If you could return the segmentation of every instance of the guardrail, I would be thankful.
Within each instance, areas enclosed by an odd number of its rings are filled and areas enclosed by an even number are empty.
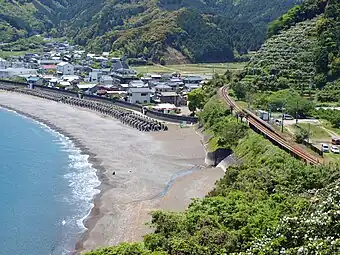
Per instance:
[[[236,105],[236,103],[230,98],[226,87],[223,87],[220,92],[223,98],[230,107],[236,111],[236,113],[244,115],[248,122],[264,135],[268,137],[273,141],[278,144],[287,151],[288,151],[295,156],[311,164],[315,165],[320,164],[319,160],[314,156],[298,147],[292,145],[279,135],[269,124],[265,122],[254,114],[247,110],[245,110]]]
[[[184,122],[191,123],[195,124],[198,123],[198,118],[189,116],[184,116],[168,114],[147,109],[145,115],[151,118],[169,122],[181,123]],[[84,98],[90,100],[103,102],[107,103],[111,103],[118,106],[132,110],[142,112],[143,106],[116,99],[110,99],[110,98],[93,95],[85,95],[84,93]],[[40,85],[35,85],[35,87],[43,90],[47,90],[52,91],[74,97],[78,97],[78,93],[71,91],[54,88],[49,87]],[[0,83],[4,84],[8,84],[16,86],[27,87],[28,85],[27,83],[17,82],[5,80],[0,79]]]

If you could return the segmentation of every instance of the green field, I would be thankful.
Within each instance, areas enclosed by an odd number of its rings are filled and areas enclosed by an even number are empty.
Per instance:
[[[27,53],[41,53],[42,51],[43,50],[36,49],[35,50],[21,51],[1,51],[0,49],[0,57],[3,58],[7,59],[8,58],[19,56],[23,56]]]
[[[224,74],[228,70],[234,71],[235,70],[240,70],[244,67],[246,63],[242,62],[237,63],[215,63],[193,64],[169,65],[161,66],[163,65],[157,65],[135,66],[130,67],[134,69],[139,73],[145,74],[148,73],[169,73],[178,72],[184,75],[190,75],[194,74],[201,75],[211,75],[215,73],[218,74]]]

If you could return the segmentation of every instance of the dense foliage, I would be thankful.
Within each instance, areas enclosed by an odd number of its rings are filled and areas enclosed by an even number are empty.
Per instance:
[[[241,85],[249,90],[272,91],[276,91],[282,89],[293,88],[302,92],[308,89],[316,72],[314,61],[314,54],[317,43],[316,34],[316,28],[317,18],[299,23],[290,29],[272,37],[266,41],[262,47],[253,57],[242,74]]]
[[[63,1],[53,0],[36,1],[28,0],[10,1],[4,0],[0,0],[0,43],[13,41],[20,38],[42,33],[47,32],[56,24],[59,14],[67,4],[67,0]]]
[[[340,80],[339,80],[332,82],[328,83],[318,92],[317,96],[317,100],[321,102],[340,102]]]
[[[248,93],[252,94],[255,91],[275,91],[285,89],[294,89],[302,95],[310,95],[315,94],[317,99],[323,102],[335,102],[339,101],[340,55],[340,3],[336,0],[308,0],[301,5],[294,8],[277,20],[269,25],[269,35],[270,37],[253,57],[243,72],[241,73],[239,81],[232,85],[236,95],[241,95],[244,99]]]
[[[85,12],[80,13],[75,19],[71,20],[68,32],[75,36],[75,41],[81,44],[90,43],[90,47],[95,50],[99,50],[103,48],[111,49],[119,54],[124,54],[132,58],[141,57],[160,62],[162,56],[165,62],[190,60],[198,62],[207,61],[211,62],[232,60],[234,56],[234,49],[240,53],[244,53],[251,49],[257,49],[265,38],[266,24],[283,13],[296,3],[296,0],[274,1],[270,0],[260,1],[255,0],[231,1],[218,1],[214,0],[196,1],[179,0],[177,1],[162,0],[158,1],[103,1],[98,8],[92,8]],[[88,5],[92,7],[91,2],[87,1]]]
[[[283,30],[286,30],[290,28],[300,22],[312,19],[318,15],[324,13],[328,0],[306,0],[300,5],[298,5],[289,10],[288,12],[269,24],[268,29],[268,33],[266,34],[270,37],[277,34]]]
[[[323,87],[327,81],[332,81],[336,80],[340,78],[340,2],[337,0],[329,0],[325,12],[323,16],[320,20],[317,25],[318,35],[318,47],[316,51],[316,61],[315,59],[317,73],[320,81],[321,80],[319,85]]]
[[[313,116],[319,119],[323,119],[328,121],[336,128],[340,128],[340,111],[338,110],[320,109],[313,111]]]
[[[205,105],[210,99],[211,97],[215,96],[219,88],[223,87],[226,83],[230,82],[231,77],[231,73],[230,76],[219,75],[215,74],[217,75],[214,75],[213,79],[203,84],[202,88],[199,88],[194,90],[189,93],[188,94],[188,104],[189,110],[193,112],[194,115],[197,110],[202,110]]]
[[[257,107],[257,108],[269,110],[271,112],[281,112],[284,108],[286,113],[291,114],[289,115],[294,116],[302,117],[310,115],[310,114],[314,108],[314,103],[311,101],[301,96],[295,91],[290,90],[281,90],[276,92],[268,93],[258,93],[254,94],[253,98],[253,105]]]

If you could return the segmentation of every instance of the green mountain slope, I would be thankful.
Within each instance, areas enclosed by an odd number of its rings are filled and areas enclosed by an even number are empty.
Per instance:
[[[84,45],[95,51],[113,51],[131,58],[138,58],[142,57],[157,62],[180,62],[184,61],[199,62],[230,61],[234,59],[234,52],[243,53],[259,48],[265,38],[267,24],[284,13],[301,0],[175,0],[74,0],[17,0],[10,1],[0,0],[0,42],[9,42],[24,37],[45,32],[50,32],[51,28],[57,28],[59,35],[65,35],[72,39],[78,44]]]
[[[241,80],[240,85],[249,90],[275,91],[280,89],[293,88],[301,91],[302,93],[311,87],[319,89],[319,99],[322,101],[338,101],[337,96],[340,92],[340,2],[336,0],[308,0],[303,5],[293,8],[289,12],[270,24],[268,31],[270,38],[263,46],[259,52],[252,58],[245,70],[241,75]]]
[[[121,0],[103,1],[99,4],[95,5],[89,0],[82,3],[81,7],[75,6],[73,12],[77,13],[67,26],[66,32],[74,37],[76,43],[87,45],[94,50],[99,51],[103,49],[116,51],[129,57],[143,57],[158,61],[162,59],[169,60],[174,56],[166,53],[174,52],[194,62],[209,61],[225,61],[233,59],[235,49],[240,53],[259,48],[265,37],[267,23],[281,15],[298,1],[292,0],[266,0],[262,1],[254,0],[241,0],[237,1],[227,0],[222,1],[210,0],[160,0],[148,1],[144,0],[134,1]]]
[[[18,39],[22,37],[26,37],[35,34],[39,34],[50,30],[58,21],[59,17],[59,13],[67,4],[66,0],[65,1],[55,0],[18,0],[16,1],[0,0],[0,42],[10,42]]]
[[[314,59],[314,55],[317,45],[317,33],[316,24],[318,19],[301,22],[294,26],[290,29],[272,37],[266,41],[259,51],[253,56],[245,71],[244,77],[242,80],[243,85],[249,87],[254,86],[261,90],[266,90],[275,91],[281,89],[285,89],[294,86],[303,88],[308,87],[316,73]]]

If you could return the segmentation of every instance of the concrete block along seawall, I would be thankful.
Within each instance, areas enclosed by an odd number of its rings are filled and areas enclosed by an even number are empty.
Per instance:
[[[195,117],[175,115],[162,113],[163,112],[158,112],[148,109],[145,114],[145,115],[151,118],[157,119],[162,121],[178,123],[182,123],[183,122],[195,124],[198,122],[198,119]],[[107,103],[111,103],[118,106],[132,110],[142,112],[143,106],[135,104],[130,103],[122,100],[111,99],[104,97],[93,95],[84,95],[84,98],[90,100],[103,102]],[[78,97],[78,93],[76,92],[58,89],[39,85],[35,85],[35,87],[44,90],[48,90],[60,93],[61,94],[76,97]],[[26,83],[17,82],[5,80],[0,80],[0,83],[6,85],[6,84],[14,86],[22,87],[26,87],[29,85]]]

